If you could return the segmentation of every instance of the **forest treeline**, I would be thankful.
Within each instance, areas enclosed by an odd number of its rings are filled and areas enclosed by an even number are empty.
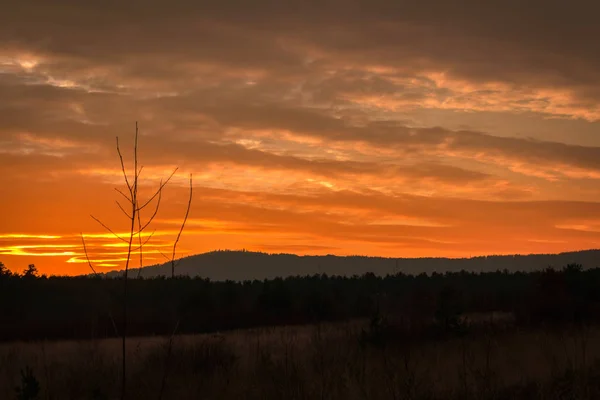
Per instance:
[[[178,333],[200,333],[265,326],[298,324],[366,318],[398,324],[402,321],[411,327],[426,326],[428,321],[440,329],[460,329],[461,316],[470,313],[504,312],[513,314],[516,325],[591,323],[600,318],[600,268],[584,269],[579,264],[570,264],[561,269],[548,268],[544,271],[511,273],[507,270],[492,272],[455,272],[408,275],[401,273],[381,277],[371,273],[348,277],[320,275],[290,277],[283,279],[213,282],[207,279],[184,277],[131,278],[129,282],[127,332],[132,336],[171,334],[175,325]],[[0,263],[0,340],[74,339],[117,337],[122,325],[122,279],[99,277],[40,277],[33,264],[22,274],[12,273]]]

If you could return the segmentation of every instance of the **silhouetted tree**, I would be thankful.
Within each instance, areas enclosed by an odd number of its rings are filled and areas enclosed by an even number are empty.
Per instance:
[[[23,274],[23,278],[34,278],[38,277],[38,271],[35,265],[33,264],[29,264],[27,268],[27,269],[24,270]]]
[[[12,276],[12,272],[6,267],[4,263],[0,262],[0,278],[8,277]]]

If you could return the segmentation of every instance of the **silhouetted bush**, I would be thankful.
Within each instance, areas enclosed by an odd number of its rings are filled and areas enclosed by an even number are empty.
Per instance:
[[[33,400],[37,399],[40,391],[40,385],[32,370],[29,366],[26,366],[25,369],[21,370],[21,382],[19,386],[15,388],[16,392],[17,400]]]

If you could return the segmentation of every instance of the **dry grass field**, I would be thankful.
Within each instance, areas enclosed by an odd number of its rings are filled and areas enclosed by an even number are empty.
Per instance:
[[[169,357],[169,338],[159,337],[129,338],[128,399],[160,399],[163,385],[162,399],[592,399],[600,397],[600,328],[564,329],[560,331],[536,330],[470,335],[445,339],[409,342],[400,340],[390,341],[383,346],[372,346],[359,340],[363,322],[250,330],[208,335],[175,336]],[[18,399],[19,389],[31,384],[21,373],[29,368],[39,387],[38,399],[116,399],[119,395],[120,373],[120,342],[116,340],[10,343],[0,344],[0,399]]]

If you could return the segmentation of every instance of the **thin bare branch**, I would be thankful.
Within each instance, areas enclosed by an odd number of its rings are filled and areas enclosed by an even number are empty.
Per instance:
[[[98,277],[99,276],[92,264],[88,254],[86,245],[83,233],[81,233],[81,238],[85,255],[86,259],[91,270],[92,270],[96,277]]]
[[[184,256],[182,255],[176,260],[175,265],[175,267],[177,267],[181,261],[181,258]]]
[[[153,230],[151,234],[143,241],[142,246],[145,246],[147,243],[153,236],[156,232],[156,230]],[[137,251],[141,248],[139,247],[135,248],[133,248],[132,251]]]
[[[138,229],[139,253],[139,267],[138,271],[137,278],[140,276],[143,264],[143,245],[141,236],[142,232],[141,227],[141,213],[139,212],[137,213]],[[139,174],[137,176],[139,179]],[[141,173],[141,168],[140,171]]]
[[[86,259],[90,268],[93,272],[95,276],[99,278],[100,276],[94,268],[89,256],[87,249],[85,240],[83,234],[84,233],[80,233],[84,251]],[[118,337],[119,335],[117,327],[113,316],[110,310],[107,310],[107,313],[111,322],[116,336]]]
[[[135,132],[134,154],[134,170],[136,174],[136,176],[139,176],[140,175],[137,175],[138,171],[138,156],[137,158],[138,150],[138,132],[139,134],[138,127],[138,123],[136,120],[135,127],[136,131]]]
[[[124,209],[121,205],[117,199],[116,202],[116,203],[122,212],[130,219],[131,217]]]
[[[173,171],[168,178],[164,181],[161,180],[159,187],[149,199],[139,207],[138,207],[137,211],[141,211],[142,210],[150,204],[168,183],[172,178],[177,171],[178,167],[173,170]]]
[[[132,187],[129,182],[126,171],[121,151],[120,152],[119,139],[117,135],[116,140],[116,145],[117,151],[119,156],[122,169],[122,171],[125,181],[130,193],[132,193]],[[136,130],[137,128],[137,122],[136,124]]]
[[[128,202],[129,203],[131,203],[132,200],[124,193],[119,189],[118,188],[114,188],[114,190],[115,190],[125,198]]]
[[[189,215],[189,213],[191,206],[193,194],[193,186],[192,175],[190,172],[189,179],[189,197],[185,216],[177,236],[173,246],[171,261],[172,276],[170,277],[174,278],[175,266],[175,258],[176,248],[179,241],[187,220]]]
[[[158,212],[160,206],[162,195],[162,189],[160,189],[159,192],[157,201],[155,209],[153,213],[145,224],[139,228],[139,231],[135,233],[138,234],[144,231],[152,222],[156,216]],[[139,218],[139,213],[140,211],[138,208],[137,212]]]
[[[171,261],[171,258],[169,257],[159,250],[158,251],[167,261]]]
[[[91,217],[108,231],[112,234],[117,238],[122,241],[126,243],[128,243],[128,240],[122,237],[117,234],[110,228],[105,224],[97,218],[92,215],[90,215]]]
[[[177,320],[175,327],[169,339],[167,349],[167,355],[165,364],[165,368],[162,379],[158,399],[162,400],[163,397],[167,379],[170,368],[170,363],[174,338],[177,332],[181,320]]]

